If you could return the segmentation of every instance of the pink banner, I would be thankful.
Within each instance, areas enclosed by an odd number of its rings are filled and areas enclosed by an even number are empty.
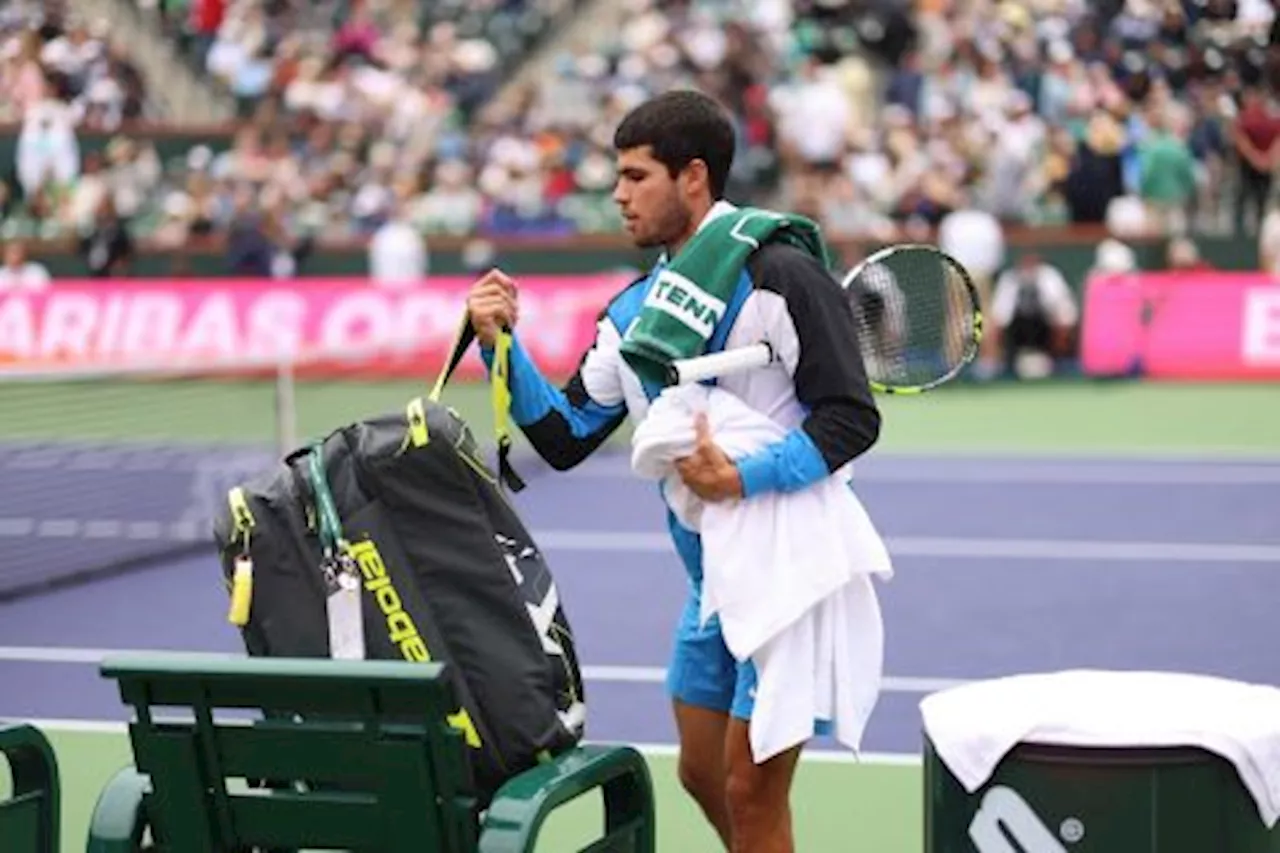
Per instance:
[[[1280,380],[1280,280],[1260,273],[1205,271],[1177,273],[1138,273],[1094,278],[1087,282],[1081,344],[1083,370],[1092,375],[1114,375],[1138,372],[1153,378],[1209,380]]]
[[[40,293],[0,295],[0,367],[70,369],[164,364],[180,368],[236,373],[268,371],[283,360],[295,364],[301,375],[358,374],[433,378],[444,363],[458,326],[471,278],[437,276],[414,288],[382,289],[360,279],[246,280],[129,280],[59,281]],[[623,273],[591,276],[521,276],[518,336],[543,370],[552,375],[570,374],[593,339],[598,312],[629,280]],[[467,378],[483,374],[474,346],[455,375]]]

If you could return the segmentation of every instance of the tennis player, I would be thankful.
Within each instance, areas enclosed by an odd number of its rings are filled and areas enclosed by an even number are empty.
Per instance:
[[[615,134],[617,180],[613,197],[636,246],[664,250],[653,270],[618,293],[599,313],[595,340],[566,384],[560,388],[545,379],[514,333],[510,363],[511,415],[537,452],[558,471],[571,468],[590,455],[628,416],[638,422],[660,389],[645,386],[621,357],[619,346],[664,259],[674,256],[700,225],[732,207],[723,199],[736,145],[733,125],[713,100],[692,91],[674,91],[642,103],[624,118]],[[769,242],[750,255],[745,273],[752,283],[725,312],[731,326],[713,338],[709,352],[768,340],[780,355],[782,366],[724,377],[719,384],[790,430],[786,438],[746,458],[730,459],[703,430],[696,451],[678,464],[680,474],[693,492],[708,501],[802,489],[826,477],[874,445],[881,421],[866,378],[853,314],[838,283],[817,259],[799,248]],[[683,527],[668,513],[669,530],[690,579],[687,603],[678,618],[667,680],[680,742],[679,778],[732,853],[781,853],[794,850],[788,797],[801,746],[758,765],[752,759],[748,737],[756,675],[751,661],[737,662],[727,649],[716,618],[698,628],[701,569],[699,536]],[[473,285],[467,302],[483,355],[489,359],[496,333],[504,323],[516,329],[519,296],[514,280],[494,269]]]

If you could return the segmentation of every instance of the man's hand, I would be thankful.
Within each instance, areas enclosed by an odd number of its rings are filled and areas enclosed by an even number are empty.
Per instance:
[[[483,346],[492,347],[500,330],[504,327],[513,328],[518,320],[518,296],[515,281],[496,268],[491,270],[471,286],[467,298],[467,309],[478,339]]]
[[[699,497],[706,501],[717,501],[742,497],[743,489],[738,469],[729,456],[712,441],[710,429],[706,415],[700,412],[695,420],[696,444],[692,454],[676,461],[675,466],[684,483]]]

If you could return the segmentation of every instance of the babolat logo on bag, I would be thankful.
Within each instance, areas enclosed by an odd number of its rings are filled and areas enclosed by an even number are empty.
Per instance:
[[[1006,786],[994,786],[986,792],[970,823],[968,834],[978,853],[1067,853],[1063,839],[1073,843],[1083,839],[1083,824],[1073,817],[1062,822],[1061,838],[1053,832],[1020,794]]]
[[[399,594],[392,582],[380,553],[373,541],[366,540],[352,543],[348,551],[359,567],[364,578],[364,586],[372,595],[385,619],[389,639],[397,647],[404,659],[413,662],[429,662],[431,658],[425,642],[411,616],[405,611]]]
[[[412,662],[431,662],[432,658],[426,643],[412,617],[403,607],[403,602],[391,579],[377,546],[370,539],[351,543],[349,553],[360,568],[366,590],[372,594],[385,620],[389,639],[398,649],[405,660]],[[466,743],[473,748],[481,747],[480,736],[466,708],[461,706],[457,712],[447,717],[448,723],[463,733]]]
[[[668,270],[662,270],[644,301],[646,306],[661,310],[705,337],[710,337],[720,319],[727,309],[723,301],[702,289],[688,278]]]

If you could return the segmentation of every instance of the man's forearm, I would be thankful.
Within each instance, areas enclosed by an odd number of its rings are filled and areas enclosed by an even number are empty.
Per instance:
[[[877,409],[842,403],[827,405],[816,411],[800,426],[792,430],[783,438],[738,461],[737,465],[742,480],[744,496],[748,497],[770,491],[790,492],[802,489],[817,483],[869,449],[879,437],[880,417]]]
[[[626,414],[622,406],[606,407],[594,402],[586,393],[578,373],[561,389],[544,376],[517,337],[513,335],[508,372],[508,383],[511,396],[511,417],[540,456],[557,471],[571,468],[591,454],[621,423]],[[481,346],[481,355],[487,368],[492,369],[493,349]]]

